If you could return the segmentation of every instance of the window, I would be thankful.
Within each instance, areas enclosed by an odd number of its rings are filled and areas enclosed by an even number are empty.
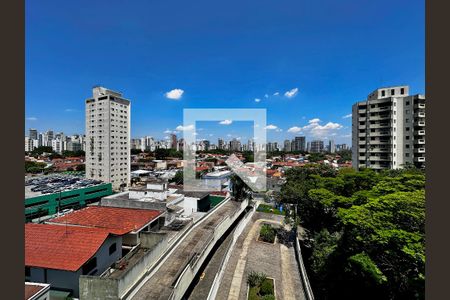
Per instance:
[[[116,252],[117,248],[117,246],[115,242],[114,244],[112,244],[109,248],[109,255],[111,255]]]
[[[408,123],[409,123],[409,119],[406,119],[405,122]]]
[[[406,127],[406,129],[405,127],[406,131],[410,131],[410,127]]]
[[[405,92],[404,88],[401,88],[400,94],[401,92],[402,96]]]
[[[391,95],[394,95],[395,94],[395,90],[393,89],[391,89]]]
[[[386,96],[385,95],[385,90],[382,90],[382,97]]]
[[[82,269],[82,273],[83,275],[87,275],[91,273],[97,266],[97,259],[96,257],[92,257],[85,265],[83,265]],[[100,173],[99,176],[101,176]]]
[[[406,110],[406,114],[409,114],[411,112],[408,110]]]
[[[409,149],[410,147],[410,145],[408,144],[406,144],[406,149]]]
[[[409,157],[409,153],[405,153],[405,157]]]
[[[406,136],[406,140],[409,140],[410,138],[410,136]]]

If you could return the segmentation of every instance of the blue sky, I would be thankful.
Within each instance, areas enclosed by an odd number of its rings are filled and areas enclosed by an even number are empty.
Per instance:
[[[333,137],[338,143],[350,143],[351,118],[343,118],[350,113],[352,104],[363,99],[377,87],[404,84],[410,85],[412,93],[425,93],[424,1],[408,0],[385,1],[349,0],[294,1],[288,0],[230,1],[85,1],[27,0],[26,5],[26,104],[25,125],[44,131],[50,128],[70,134],[84,132],[84,100],[90,96],[92,86],[98,84],[121,92],[132,101],[132,138],[147,135],[162,138],[182,124],[183,108],[267,108],[267,125],[272,125],[268,131],[268,140],[279,141],[299,135],[306,135],[308,139]],[[204,137],[212,133],[211,140],[216,142],[218,135],[237,134],[248,130],[249,125],[234,123],[205,129]],[[232,126],[236,133],[228,132]]]

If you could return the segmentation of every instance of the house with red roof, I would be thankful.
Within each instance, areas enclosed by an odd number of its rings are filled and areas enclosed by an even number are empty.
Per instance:
[[[122,237],[118,235],[111,235],[108,230],[99,228],[64,225],[25,223],[25,280],[35,282],[46,283],[50,284],[52,289],[61,291],[70,292],[72,297],[78,297],[79,291],[79,286],[78,284],[80,275],[100,275],[113,264],[122,257],[121,247]]]
[[[143,231],[148,232],[154,229],[159,229],[164,223],[163,219],[161,225],[159,218],[162,214],[162,211],[156,210],[115,207],[99,206],[89,206],[84,208],[62,216],[51,219],[46,223],[51,224],[57,224],[75,226],[91,227],[103,229],[114,235],[122,236],[122,244],[126,247],[133,247],[139,243],[139,233]]]

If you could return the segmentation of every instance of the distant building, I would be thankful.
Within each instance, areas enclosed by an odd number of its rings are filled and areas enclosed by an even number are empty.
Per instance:
[[[409,96],[409,86],[393,86],[395,87],[380,88],[371,93],[366,100],[355,103],[352,108],[352,160],[354,168],[358,169],[363,167],[377,169],[393,169],[402,168],[406,165],[413,165],[419,168],[425,167],[425,96],[419,94]]]
[[[311,141],[310,146],[311,149],[310,150],[311,153],[319,153],[323,151],[324,149],[324,144],[322,140],[313,140],[315,141]]]
[[[306,147],[305,144],[306,140],[304,136],[296,136],[292,142],[293,146],[292,144],[291,147],[292,151],[306,151]]]
[[[223,150],[224,148],[224,140],[220,138],[218,140],[218,149],[219,149]]]
[[[328,145],[328,150],[330,153],[334,153],[336,152],[336,148],[334,140],[330,139]]]
[[[170,145],[171,149],[175,149],[176,150],[178,149],[177,138],[176,134],[172,134],[170,135],[171,147]]]
[[[37,140],[38,138],[38,133],[36,129],[29,129],[29,138],[32,140]]]
[[[93,87],[93,97],[86,100],[86,137],[87,141],[86,162],[86,177],[112,183],[113,189],[118,190],[122,187],[127,186],[130,181],[130,101],[122,97],[122,94],[107,89],[103,87]]]
[[[283,150],[286,152],[290,152],[292,151],[291,148],[292,150],[291,146],[291,142],[290,140],[286,140],[285,139],[284,144]]]

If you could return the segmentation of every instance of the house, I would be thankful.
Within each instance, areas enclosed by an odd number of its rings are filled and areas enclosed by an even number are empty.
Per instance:
[[[112,235],[107,230],[98,228],[63,225],[26,223],[25,226],[25,280],[28,281],[51,284],[52,289],[56,290],[70,292],[73,297],[78,297],[79,292],[78,283],[80,275],[100,275],[113,264],[123,256],[120,250],[122,242],[122,236]]]
[[[122,243],[126,248],[136,246],[139,242],[139,233],[143,231],[147,232],[160,227],[159,218],[162,212],[157,210],[126,208],[98,206],[90,206],[73,212],[60,217],[54,218],[46,222],[49,224],[54,224],[89,227],[104,229],[111,234],[122,237]]]

